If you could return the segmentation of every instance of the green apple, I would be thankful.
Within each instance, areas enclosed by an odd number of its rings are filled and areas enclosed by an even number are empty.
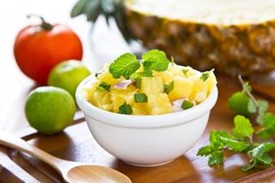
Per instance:
[[[82,80],[91,74],[88,68],[81,62],[77,60],[69,60],[60,63],[55,66],[50,72],[48,79],[48,85],[50,86],[54,86],[65,89],[66,90],[75,98],[75,92],[77,87]]]

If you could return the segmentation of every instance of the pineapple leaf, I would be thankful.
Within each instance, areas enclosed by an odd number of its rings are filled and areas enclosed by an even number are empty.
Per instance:
[[[95,22],[100,14],[101,13],[100,0],[89,0],[84,10],[84,14],[86,15],[88,21],[90,21]]]
[[[89,1],[90,0],[79,0],[73,7],[71,11],[71,14],[70,15],[72,18],[82,14],[84,12],[85,6]]]
[[[132,40],[134,40],[134,38],[130,32],[126,24],[125,13],[124,0],[78,0],[76,4],[73,7],[70,14],[72,18],[83,14],[84,15],[86,16],[87,20],[93,23],[96,21],[99,16],[99,15],[103,15],[105,17],[107,25],[110,26],[109,21],[112,17],[114,19],[120,31],[124,38],[128,43]]]

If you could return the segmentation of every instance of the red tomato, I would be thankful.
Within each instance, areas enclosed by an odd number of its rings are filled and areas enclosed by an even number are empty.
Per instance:
[[[41,16],[42,23],[39,25],[30,25],[22,29],[18,34],[15,41],[14,48],[14,53],[16,61],[19,67],[23,73],[41,85],[46,85],[47,83],[48,75],[51,69],[57,64],[63,61],[71,59],[78,60],[80,61],[82,59],[83,51],[81,41],[75,32],[74,32],[68,27],[64,25],[58,24],[52,25],[44,21],[45,20]]]

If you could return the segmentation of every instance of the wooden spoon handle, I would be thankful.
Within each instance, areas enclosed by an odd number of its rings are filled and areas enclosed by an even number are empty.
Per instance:
[[[0,131],[0,144],[17,150],[25,152],[47,163],[57,170],[58,172],[62,173],[59,167],[58,168],[58,164],[64,163],[63,160],[61,160],[43,151],[36,147],[30,145],[25,141],[20,138],[7,133],[3,131]]]

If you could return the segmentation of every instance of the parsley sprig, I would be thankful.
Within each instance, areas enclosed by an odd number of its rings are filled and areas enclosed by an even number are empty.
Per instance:
[[[249,163],[242,168],[243,171],[247,171],[257,167],[263,166],[264,167],[272,166],[272,158],[269,152],[275,149],[275,143],[272,141],[275,136],[275,114],[267,112],[268,105],[267,101],[255,98],[252,94],[252,88],[248,82],[244,82],[240,76],[239,79],[242,86],[242,91],[237,92],[232,95],[229,99],[228,103],[230,108],[237,114],[234,119],[234,127],[231,132],[214,130],[210,132],[209,140],[210,144],[200,148],[197,154],[199,156],[204,156],[208,157],[208,165],[212,167],[213,166],[221,165],[224,161],[224,151],[232,151],[236,153],[246,153],[250,159]],[[256,131],[253,127],[254,124],[260,127],[260,130]],[[256,123],[252,120],[256,119]]]

